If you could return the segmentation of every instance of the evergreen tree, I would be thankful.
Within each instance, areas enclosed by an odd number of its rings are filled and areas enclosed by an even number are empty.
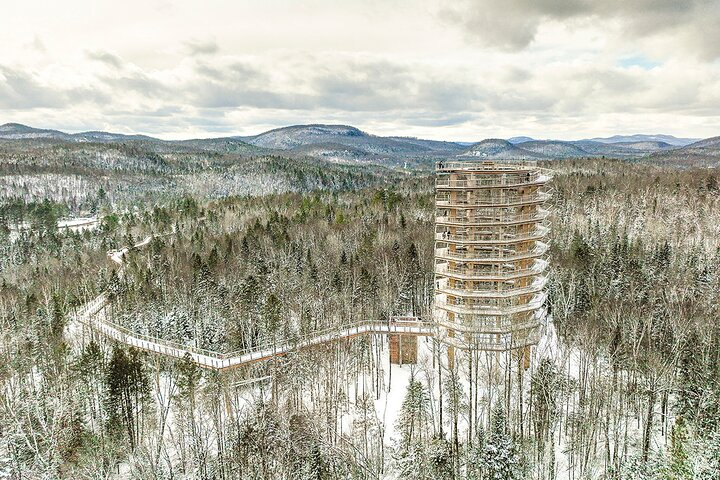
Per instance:
[[[129,349],[127,353],[122,347],[114,346],[111,358],[107,366],[105,375],[108,392],[108,402],[112,417],[125,427],[131,450],[138,445],[141,435],[140,429],[142,409],[150,388],[143,360],[139,351],[133,348]]]
[[[282,304],[278,297],[274,293],[270,293],[267,298],[263,307],[263,315],[266,326],[271,337],[275,341],[282,325]]]
[[[507,432],[507,420],[502,405],[499,401],[493,410],[491,421],[491,430],[479,460],[481,477],[488,480],[512,480],[524,478],[524,471],[520,455],[511,437]]]
[[[668,464],[667,475],[668,480],[689,480],[694,478],[693,471],[688,452],[688,435],[686,427],[682,417],[678,417],[672,429],[671,436],[670,456]]]
[[[401,440],[400,445],[402,450],[407,452],[411,445],[418,442],[422,443],[423,439],[427,437],[427,429],[429,418],[429,397],[424,385],[412,376],[406,390],[406,395],[402,404],[396,427],[400,433]]]

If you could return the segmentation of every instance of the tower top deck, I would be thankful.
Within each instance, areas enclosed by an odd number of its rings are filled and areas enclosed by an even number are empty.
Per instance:
[[[502,161],[484,160],[482,161],[440,161],[436,162],[436,171],[439,173],[457,171],[492,173],[520,172],[529,171],[545,170],[537,166],[537,161],[520,160],[516,161]]]

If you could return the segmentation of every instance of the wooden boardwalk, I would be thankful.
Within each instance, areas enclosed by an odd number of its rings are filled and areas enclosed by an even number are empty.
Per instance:
[[[89,327],[94,331],[123,344],[157,354],[179,359],[189,358],[199,366],[204,368],[223,371],[284,355],[292,351],[367,334],[398,334],[428,336],[435,335],[435,325],[411,317],[403,317],[384,322],[371,320],[344,325],[316,332],[272,345],[242,351],[227,353],[216,352],[184,345],[159,338],[140,334],[108,321],[104,312],[109,303],[108,293],[102,293],[78,309],[73,316],[72,320]],[[132,247],[125,247],[116,251],[108,252],[108,258],[124,267],[124,257],[130,251],[148,245],[153,237],[149,237]]]

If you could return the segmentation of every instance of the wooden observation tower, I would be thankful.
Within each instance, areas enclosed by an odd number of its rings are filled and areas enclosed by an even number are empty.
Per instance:
[[[512,351],[529,361],[529,348],[538,342],[545,316],[546,254],[549,246],[544,240],[549,231],[546,222],[549,212],[542,207],[550,195],[545,187],[551,176],[533,162],[451,161],[436,163],[435,299],[434,314],[440,340],[448,346],[449,361],[453,363],[455,349],[503,352]]]

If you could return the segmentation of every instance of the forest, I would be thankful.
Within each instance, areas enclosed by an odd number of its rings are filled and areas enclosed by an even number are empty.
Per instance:
[[[178,197],[187,196],[205,199],[247,195],[260,196],[274,193],[303,192],[314,190],[352,190],[395,181],[415,175],[416,171],[400,170],[377,164],[358,165],[328,162],[305,156],[289,158],[272,152],[237,149],[232,145],[214,139],[210,143],[176,142],[145,142],[73,143],[50,141],[4,141],[0,140],[0,204],[21,200],[26,203],[49,201],[64,205],[73,213],[96,211],[105,200],[121,210],[133,207],[147,209],[156,204],[167,205]]]
[[[196,172],[187,153],[154,152],[158,160],[142,168],[90,153],[92,146],[76,146],[100,164],[60,175],[60,161],[26,165],[26,157],[5,151],[0,190],[0,479],[40,478],[247,479],[720,479],[720,188],[714,170],[663,167],[616,160],[593,159],[544,162],[554,171],[548,308],[552,316],[526,370],[512,354],[464,353],[451,366],[435,339],[419,338],[421,357],[416,365],[389,365],[387,336],[369,335],[313,347],[226,372],[203,370],[188,360],[173,360],[124,346],[85,329],[79,334],[68,327],[75,310],[103,290],[111,294],[110,321],[136,332],[219,353],[253,348],[366,318],[386,319],[393,315],[429,316],[433,297],[434,206],[433,177],[427,171],[407,172],[299,161],[217,155],[217,166]],[[101,218],[98,228],[81,232],[58,230],[57,219],[86,211]],[[123,273],[106,253],[154,234],[166,234],[129,256]],[[10,227],[27,223],[33,227],[11,238]],[[240,164],[224,169],[231,157]]]

